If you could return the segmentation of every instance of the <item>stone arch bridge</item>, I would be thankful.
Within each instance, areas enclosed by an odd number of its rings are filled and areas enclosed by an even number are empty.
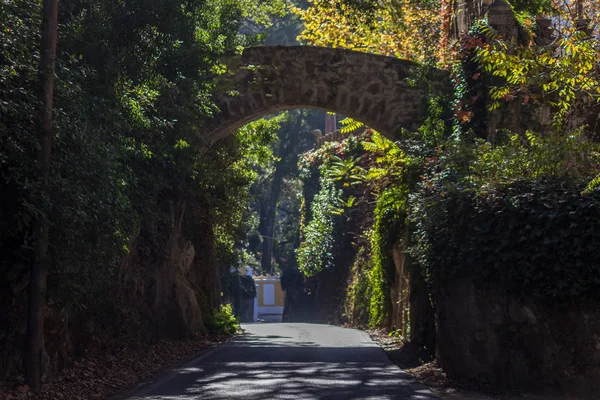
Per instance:
[[[224,59],[229,71],[218,79],[220,91],[214,99],[220,111],[201,128],[199,135],[213,143],[245,124],[264,116],[288,109],[313,108],[331,111],[354,118],[379,131],[392,139],[397,138],[402,128],[415,129],[424,121],[426,112],[426,99],[429,93],[442,92],[449,82],[447,73],[433,70],[432,79],[428,84],[415,85],[410,83],[416,76],[418,64],[395,58],[341,49],[306,46],[265,46],[245,49],[241,55],[229,56]]]

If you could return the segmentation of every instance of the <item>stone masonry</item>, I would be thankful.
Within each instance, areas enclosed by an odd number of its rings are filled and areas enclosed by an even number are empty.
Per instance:
[[[258,118],[284,110],[299,108],[314,108],[332,111],[358,120],[396,140],[402,129],[417,129],[423,121],[426,113],[426,98],[430,88],[435,92],[442,90],[449,81],[443,71],[435,72],[435,80],[428,85],[411,85],[410,80],[417,71],[417,64],[405,60],[342,49],[305,46],[265,46],[246,49],[241,55],[229,56],[225,61],[229,71],[220,78],[219,87],[224,89],[214,98],[220,110],[199,132],[199,136],[206,138],[212,143],[222,138],[232,131]]]

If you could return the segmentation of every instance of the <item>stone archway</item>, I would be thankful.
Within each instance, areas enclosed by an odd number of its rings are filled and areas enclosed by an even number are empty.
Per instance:
[[[266,46],[246,49],[241,55],[231,56],[225,61],[230,71],[219,80],[220,91],[214,99],[220,111],[204,126],[199,135],[213,143],[245,124],[266,115],[289,109],[300,108],[314,108],[332,111],[357,119],[393,139],[397,138],[402,128],[415,129],[421,125],[426,116],[426,97],[429,93],[430,88],[411,85],[408,80],[414,77],[418,64],[406,60],[341,49],[306,46]],[[448,81],[446,72],[438,71],[429,86],[434,92],[443,90]]]

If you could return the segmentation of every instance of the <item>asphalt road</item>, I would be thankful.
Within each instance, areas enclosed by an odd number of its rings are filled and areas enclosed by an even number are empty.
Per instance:
[[[325,325],[296,323],[278,323],[274,324],[244,324],[245,334],[200,356],[183,367],[171,371],[129,399],[157,400],[162,399],[221,399],[225,400],[294,399],[365,399],[432,400],[437,398],[426,389],[409,381],[409,376],[389,361],[385,352],[362,331]]]

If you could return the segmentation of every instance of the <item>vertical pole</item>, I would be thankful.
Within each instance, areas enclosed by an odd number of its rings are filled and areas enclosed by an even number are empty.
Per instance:
[[[38,182],[42,192],[46,190],[51,157],[53,134],[53,120],[52,116],[53,108],[57,29],[58,0],[44,0],[41,44],[40,48],[39,77],[39,91],[38,95],[39,107],[38,115],[39,131],[39,145],[36,156],[36,166]],[[36,391],[41,387],[42,373],[42,360],[44,348],[44,315],[46,288],[48,269],[49,223],[44,211],[35,224],[34,233],[37,238],[35,249],[35,259],[32,267],[29,294],[27,326],[27,345],[25,361],[25,376],[26,384]]]
[[[335,114],[331,114],[327,113],[325,119],[325,134],[331,133],[335,131],[336,127],[336,118]]]
[[[256,294],[254,300],[253,320],[253,322],[258,322],[258,291],[260,290],[260,286],[259,285],[255,285],[256,290]]]

